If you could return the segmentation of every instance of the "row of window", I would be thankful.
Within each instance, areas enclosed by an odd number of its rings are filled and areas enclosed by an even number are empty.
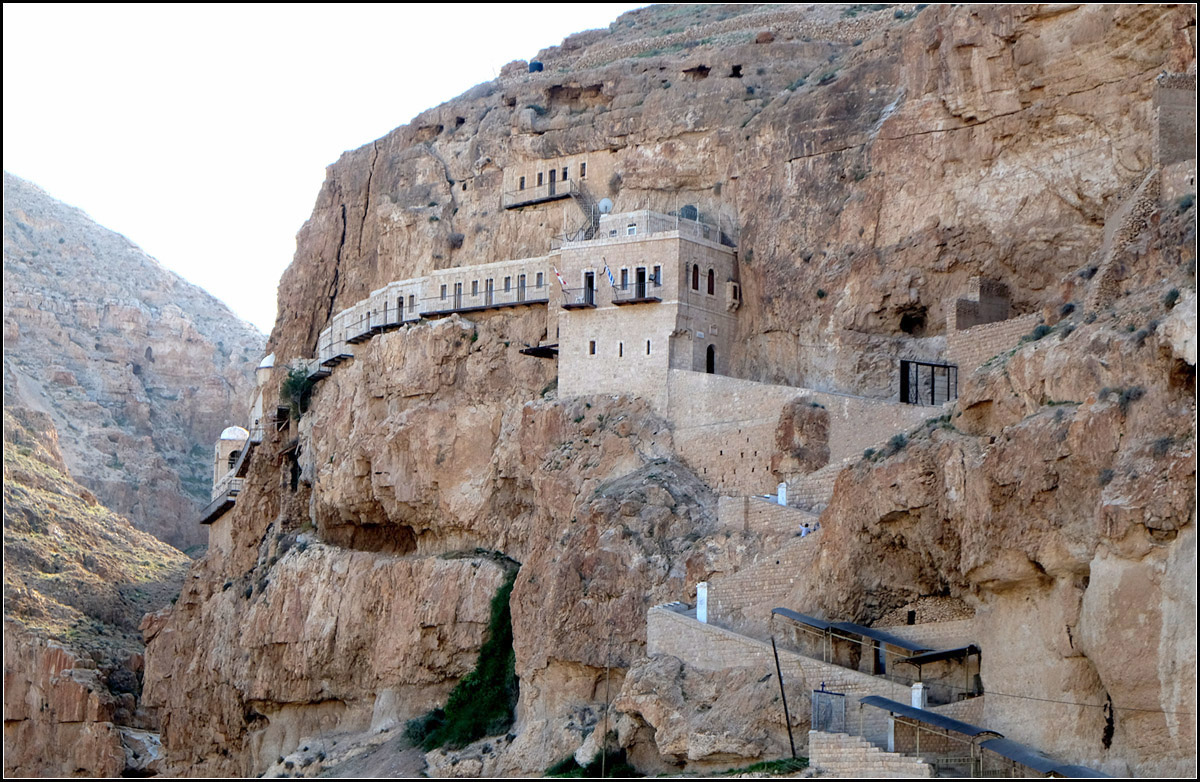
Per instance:
[[[700,269],[699,265],[693,265],[691,269],[691,288],[696,291],[700,291]],[[715,295],[715,272],[711,267],[707,273],[707,291],[708,295]]]
[[[549,172],[549,180],[552,184],[559,180],[559,169],[551,169]],[[540,187],[544,185],[545,181],[545,172],[538,172],[536,176],[536,186]],[[579,163],[579,178],[582,179],[586,178],[586,162]],[[567,181],[569,178],[569,167],[561,167],[561,181]],[[526,177],[522,175],[519,179],[519,189],[522,190],[526,189]]]
[[[596,355],[596,340],[590,340],[588,346],[588,355]],[[618,342],[618,357],[623,357],[624,353],[624,342]],[[651,340],[646,340],[646,355],[651,355]]]
[[[527,275],[521,273],[517,278],[517,292],[522,292],[526,289],[527,281]],[[540,289],[545,286],[544,272],[537,272],[535,279],[535,288]],[[508,293],[512,291],[512,276],[504,276],[503,281],[503,292]],[[479,296],[479,280],[471,280],[471,296]],[[485,292],[490,295],[494,290],[494,279],[485,279]],[[440,284],[440,299],[444,301],[447,297],[448,284]],[[463,290],[463,283],[456,281],[454,289],[456,297],[461,297]]]

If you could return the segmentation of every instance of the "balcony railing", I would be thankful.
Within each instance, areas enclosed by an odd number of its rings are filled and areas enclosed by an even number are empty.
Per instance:
[[[538,203],[570,197],[577,187],[576,180],[564,180],[560,181],[553,181],[536,186],[502,193],[502,204],[504,208],[510,209]]]
[[[549,286],[544,283],[541,287],[517,284],[510,285],[509,290],[481,287],[474,292],[449,290],[445,296],[436,296],[424,298],[420,301],[421,317],[439,317],[457,313],[471,312],[502,308],[547,303],[549,295]]]
[[[613,303],[617,305],[626,305],[644,303],[659,303],[661,299],[657,294],[661,291],[661,287],[650,281],[637,281],[626,286],[614,288],[613,293]]]
[[[568,310],[590,308],[595,308],[597,296],[595,288],[580,287],[575,288],[563,288],[563,302],[561,307]]]

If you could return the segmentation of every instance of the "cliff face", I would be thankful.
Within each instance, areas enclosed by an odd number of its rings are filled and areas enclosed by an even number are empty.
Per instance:
[[[138,527],[182,549],[206,541],[193,519],[207,501],[212,479],[209,457],[214,439],[226,425],[245,421],[254,367],[262,356],[262,337],[214,298],[168,271],[126,239],[95,224],[82,212],[52,199],[36,187],[6,173],[4,237],[4,385],[7,399],[52,416],[68,470],[108,507],[132,520]]]
[[[4,721],[5,774],[23,776],[116,776],[127,770],[143,770],[158,757],[146,747],[157,744],[155,716],[139,707],[144,646],[138,629],[144,612],[166,605],[182,584],[187,558],[176,549],[132,527],[128,521],[99,504],[94,495],[67,476],[54,429],[47,415],[6,405],[4,419],[4,617]]]
[[[545,254],[554,235],[580,221],[570,200],[511,210],[500,207],[516,176],[587,152],[588,188],[619,211],[690,206],[737,238],[743,295],[734,375],[880,397],[890,395],[897,357],[941,355],[948,303],[978,274],[1006,282],[1017,314],[1039,313],[1056,323],[1070,302],[1078,314],[1055,333],[967,380],[946,428],[927,430],[905,451],[845,471],[823,521],[825,549],[794,595],[796,604],[869,622],[921,595],[954,594],[994,619],[985,679],[1006,685],[1028,667],[1039,684],[1066,682],[1072,700],[1133,696],[1172,713],[1195,686],[1163,672],[1186,669],[1195,642],[1176,654],[1171,620],[1195,605],[1183,563],[1193,554],[1194,354],[1188,362],[1177,304],[1164,311],[1166,289],[1194,290],[1194,212],[1177,210],[1137,235],[1115,307],[1086,322],[1083,306],[1108,215],[1154,162],[1150,100],[1156,73],[1184,69],[1194,57],[1193,12],[1169,7],[928,8],[841,19],[841,10],[665,7],[636,12],[539,54],[545,70],[530,75],[519,65],[333,164],[279,290],[280,316],[269,343],[283,365],[312,355],[329,316],[389,282],[436,269]],[[473,612],[500,580],[483,552],[500,551],[522,563],[511,601],[517,672],[522,682],[517,725],[503,751],[449,773],[537,773],[576,748],[596,722],[608,665],[616,692],[631,665],[637,673],[626,701],[644,700],[645,609],[694,595],[694,584],[770,556],[761,537],[717,525],[715,493],[676,459],[671,426],[634,397],[555,398],[554,363],[516,352],[524,344],[555,341],[543,311],[534,308],[458,316],[376,335],[316,388],[309,410],[259,449],[236,507],[213,529],[225,542],[197,565],[177,605],[151,629],[146,696],[164,712],[164,739],[173,768],[211,774],[261,772],[304,735],[385,725],[423,712],[466,670],[483,630]],[[1046,748],[1114,770],[1174,770],[1184,733],[1125,711],[1118,736],[1097,750],[1094,722],[1039,716],[1029,725],[1056,725]],[[1120,665],[1121,627],[1099,608],[1111,599],[1164,618],[1143,665]],[[1030,635],[1018,624],[1022,604],[1037,606],[1040,626]],[[1154,759],[1164,729],[1172,737],[1167,761]]]

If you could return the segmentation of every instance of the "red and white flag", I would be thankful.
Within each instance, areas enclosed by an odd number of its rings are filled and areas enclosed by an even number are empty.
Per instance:
[[[565,293],[567,291],[568,287],[565,281],[559,272],[556,267],[552,267],[554,272]]]

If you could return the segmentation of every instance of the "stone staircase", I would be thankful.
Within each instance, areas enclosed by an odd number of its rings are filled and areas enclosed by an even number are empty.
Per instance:
[[[936,776],[934,767],[918,758],[882,750],[864,739],[844,734],[809,731],[809,765],[827,776],[842,778],[928,778]]]
[[[1109,307],[1120,293],[1120,283],[1125,274],[1120,259],[1124,251],[1149,224],[1150,217],[1158,207],[1161,177],[1159,168],[1153,168],[1145,176],[1135,189],[1105,218],[1105,230],[1101,247],[1093,257],[1097,267],[1085,305],[1086,311],[1095,312]]]
[[[827,465],[813,472],[803,476],[789,483],[787,489],[789,505],[818,514],[829,502],[832,496],[837,477],[847,465],[848,461],[839,461]]]

